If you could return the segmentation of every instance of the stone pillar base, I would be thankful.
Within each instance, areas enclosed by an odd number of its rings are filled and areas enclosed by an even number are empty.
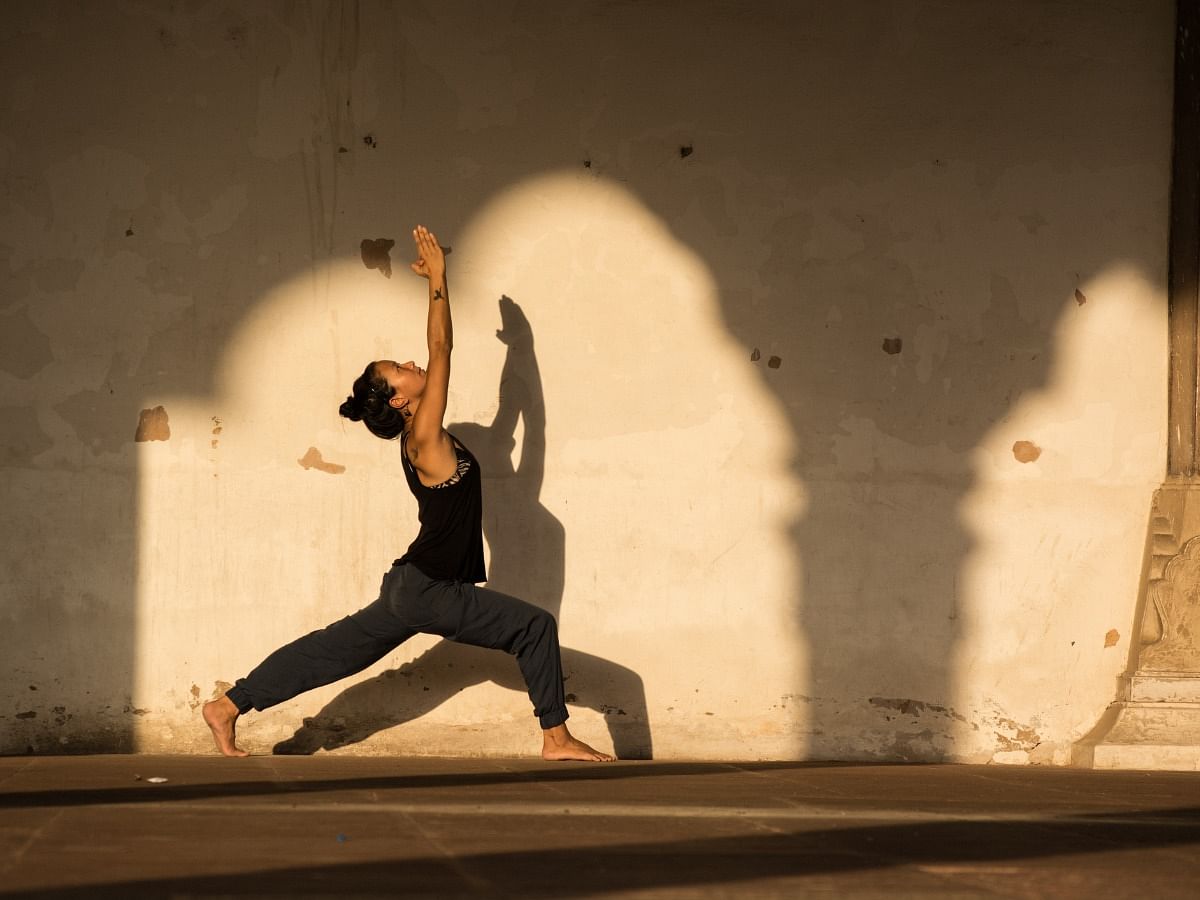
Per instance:
[[[1094,744],[1086,739],[1076,745],[1075,764],[1098,769],[1124,769],[1200,771],[1200,702],[1155,702],[1121,701],[1114,705],[1096,732],[1104,732]]]
[[[1146,571],[1138,604],[1137,640],[1127,673],[1120,679],[1119,700],[1111,705],[1093,731],[1074,746],[1074,764],[1091,768],[1200,771],[1200,602],[1200,483],[1195,479],[1176,479],[1164,484],[1155,494],[1147,543]]]

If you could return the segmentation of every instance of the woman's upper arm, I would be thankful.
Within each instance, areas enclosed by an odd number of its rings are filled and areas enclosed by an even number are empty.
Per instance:
[[[429,470],[442,468],[437,457],[443,455],[440,451],[444,449],[450,464],[454,464],[453,448],[443,424],[448,400],[448,386],[450,370],[450,352],[448,348],[440,349],[434,347],[431,351],[429,363],[426,369],[426,385],[412,423],[412,437],[419,461],[422,455],[427,457],[428,465],[422,465],[423,460],[414,463],[420,471],[436,474]]]

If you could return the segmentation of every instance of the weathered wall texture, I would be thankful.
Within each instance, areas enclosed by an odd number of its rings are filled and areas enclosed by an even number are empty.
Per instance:
[[[492,584],[558,612],[577,732],[623,753],[676,757],[759,757],[1063,762],[1109,701],[1128,649],[1151,492],[1162,477],[1165,435],[1165,275],[1172,29],[1170,2],[959,2],[727,4],[723,3],[8,3],[0,33],[2,493],[0,751],[210,751],[197,707],[279,644],[363,606],[416,530],[395,447],[338,418],[335,409],[368,359],[421,357],[425,293],[407,269],[409,228],[425,221],[448,243],[457,339],[450,421],[485,462]],[[532,751],[537,734],[511,658],[415,639],[363,674],[243,721],[241,736],[252,750],[507,754]]]

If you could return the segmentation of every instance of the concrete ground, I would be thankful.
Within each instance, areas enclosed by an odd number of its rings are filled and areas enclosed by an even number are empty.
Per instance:
[[[603,765],[549,764],[537,761],[320,756],[251,758],[119,756],[0,758],[0,895],[90,897],[270,895],[276,896],[575,897],[800,897],[817,894],[845,897],[1200,897],[1200,775],[1188,773],[1102,772],[1039,768],[762,763],[621,762]]]

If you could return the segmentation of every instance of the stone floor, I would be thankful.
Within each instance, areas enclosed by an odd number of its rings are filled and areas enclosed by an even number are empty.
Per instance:
[[[322,755],[228,760],[216,757],[119,756],[0,758],[0,896],[232,896],[727,897],[1200,897],[1200,775],[1186,773],[1102,772],[1041,768],[757,763],[621,762],[606,765],[548,764],[536,760],[390,759]]]

